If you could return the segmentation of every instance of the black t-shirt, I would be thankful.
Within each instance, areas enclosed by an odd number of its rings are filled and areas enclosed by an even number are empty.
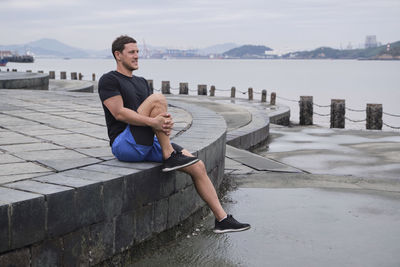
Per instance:
[[[117,95],[121,95],[124,107],[131,109],[137,112],[138,108],[147,97],[151,94],[149,86],[147,82],[144,78],[135,76],[129,77],[122,74],[116,71],[112,71],[105,74],[99,79],[98,90],[105,114],[106,122],[108,130],[108,134],[111,146],[117,136],[126,128],[127,124],[123,122],[116,120],[108,109],[103,103],[107,99]],[[151,127],[137,126],[131,126],[131,131],[135,139],[136,143],[144,145],[152,145],[154,134]]]

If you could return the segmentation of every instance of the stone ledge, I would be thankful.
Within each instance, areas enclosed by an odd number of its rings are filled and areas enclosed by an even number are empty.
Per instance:
[[[83,167],[6,184],[0,185],[0,214],[5,215],[0,218],[0,226],[8,231],[0,231],[1,244],[0,249],[0,265],[19,255],[16,250],[26,247],[32,248],[28,251],[33,262],[44,259],[43,266],[57,265],[60,259],[64,259],[61,265],[88,263],[95,264],[110,258],[116,253],[120,253],[179,223],[204,206],[204,202],[197,195],[193,184],[189,176],[181,172],[161,173],[159,163],[126,163],[111,159]],[[223,179],[226,133],[226,124],[221,116],[204,108],[175,101],[169,101],[173,106],[189,110],[192,116],[192,126],[173,140],[195,154],[207,164],[207,172],[217,188]],[[57,253],[49,258],[45,256],[50,252]],[[206,129],[212,123],[212,132]],[[62,250],[60,244],[65,244]]]
[[[269,135],[269,124],[271,123],[282,124],[287,125],[284,123],[289,122],[290,116],[290,109],[285,106],[272,106],[265,103],[249,102],[248,100],[247,102],[241,101],[247,109],[252,115],[252,119],[250,123],[238,129],[231,131],[227,134],[227,144],[239,148],[248,150],[256,147],[260,144],[266,141]],[[274,111],[265,112],[267,109],[270,110],[274,109]]]
[[[33,73],[9,72],[0,72],[0,89],[21,89],[48,90],[49,86],[49,74]]]

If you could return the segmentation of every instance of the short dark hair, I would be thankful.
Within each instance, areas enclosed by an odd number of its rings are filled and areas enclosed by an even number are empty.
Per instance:
[[[132,43],[137,43],[135,39],[126,35],[122,35],[115,39],[113,43],[112,44],[112,54],[116,60],[114,52],[118,51],[122,53],[123,49],[125,48],[125,44]]]

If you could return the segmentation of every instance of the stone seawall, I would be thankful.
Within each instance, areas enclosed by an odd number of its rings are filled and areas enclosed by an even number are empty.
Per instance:
[[[182,172],[161,173],[161,163],[126,163],[111,159],[106,161],[77,169],[63,171],[53,174],[1,185],[0,190],[0,266],[14,265],[19,266],[51,266],[62,265],[67,266],[90,265],[96,264],[133,248],[138,244],[167,229],[174,227],[205,205],[197,194],[191,178]],[[226,135],[226,124],[222,117],[212,111],[199,107],[171,101],[173,105],[190,111],[193,117],[191,128],[172,140],[195,154],[206,163],[208,173],[217,189],[223,178]]]
[[[33,73],[7,72],[0,72],[0,89],[21,89],[48,90],[49,86],[49,74]]]
[[[45,157],[41,159],[31,158],[46,152],[3,152],[4,160],[16,160],[15,155],[30,162],[10,164],[8,169],[9,173],[24,173],[11,170],[11,166],[43,166],[39,169],[28,170],[39,174],[12,182],[3,182],[0,186],[0,266],[61,266],[94,265],[107,261],[123,262],[124,255],[134,254],[137,247],[145,241],[158,237],[198,214],[203,212],[205,204],[198,195],[190,177],[182,172],[162,173],[160,163],[124,163],[104,154],[102,147],[105,141],[98,134],[98,130],[104,130],[101,106],[92,105],[98,101],[97,95],[87,94],[52,92],[36,95],[40,92],[30,92],[31,96],[26,96],[27,103],[32,103],[39,117],[31,115],[26,118],[19,116],[25,112],[25,99],[14,98],[15,104],[9,101],[2,119],[13,124],[11,128],[19,132],[19,127],[27,123],[38,130],[46,128],[46,134],[36,138],[30,137],[33,132],[26,134],[24,146],[39,149],[37,145],[48,147],[48,153],[57,155],[57,158]],[[192,117],[191,125],[186,131],[180,132],[171,140],[184,147],[204,161],[209,175],[215,187],[219,188],[223,178],[227,136],[225,120],[222,116],[209,109],[177,99],[169,99],[170,105],[190,112]],[[251,121],[246,125],[229,133],[229,137],[235,136],[234,146],[247,149],[255,146],[267,139],[269,132],[269,119],[264,106],[260,106],[263,112],[251,106]],[[65,132],[72,127],[83,134]],[[287,112],[278,107],[275,116]],[[66,110],[61,112],[53,109],[60,105]],[[18,146],[17,138],[12,142],[7,146]],[[61,161],[63,153],[54,153],[65,150],[65,162]],[[91,157],[80,157],[76,152],[85,153]],[[78,125],[88,127],[86,131],[81,131]],[[79,143],[72,137],[83,138]],[[54,107],[47,105],[55,100]],[[7,129],[4,136],[11,136]],[[69,159],[70,156],[79,156],[75,159]],[[11,116],[12,120],[7,120],[5,116]],[[91,116],[90,123],[85,116]],[[67,105],[72,100],[74,104]],[[76,116],[77,120],[70,120]]]

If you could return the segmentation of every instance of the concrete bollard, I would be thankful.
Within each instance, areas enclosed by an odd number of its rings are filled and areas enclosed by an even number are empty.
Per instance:
[[[235,98],[236,89],[237,88],[233,87],[231,89],[231,98]]]
[[[216,89],[214,85],[212,85],[210,89],[210,96],[215,96],[215,91]]]
[[[154,89],[153,80],[149,79],[147,81],[150,91],[150,94],[153,94],[154,93]]]
[[[55,79],[55,71],[49,71],[49,79]]]
[[[188,83],[183,82],[179,84],[179,94],[183,94],[188,95],[189,90],[188,85]]]
[[[253,100],[253,88],[249,87],[251,88],[248,88],[248,100]]]
[[[207,85],[198,85],[198,95],[207,95]]]
[[[26,70],[27,73],[32,73],[32,70]]]
[[[300,125],[312,125],[313,123],[313,97],[311,96],[300,96],[299,109],[300,107]]]
[[[60,72],[60,79],[61,79],[65,80],[66,78],[66,73],[67,72],[64,71]]]
[[[43,70],[39,70],[38,73],[44,73],[44,71]]]
[[[366,129],[377,130],[381,130],[382,128],[383,120],[382,122],[383,111],[382,104],[367,104],[366,111]]]
[[[162,88],[161,90],[162,94],[171,94],[170,91],[170,82],[168,81],[162,81]]]
[[[273,92],[272,91],[270,101],[270,105],[276,105],[276,94],[277,93]]]
[[[330,128],[345,128],[345,100],[343,99],[332,99],[331,102],[330,122]]]
[[[263,89],[265,90],[262,90],[261,98],[261,102],[266,102],[267,94],[267,90]]]
[[[77,80],[77,72],[72,72],[70,73],[71,79],[72,80]]]
[[[96,74],[94,73],[92,73],[92,81],[96,81]]]
[[[81,80],[82,80],[83,76],[82,73],[79,73],[78,75],[78,79]]]

